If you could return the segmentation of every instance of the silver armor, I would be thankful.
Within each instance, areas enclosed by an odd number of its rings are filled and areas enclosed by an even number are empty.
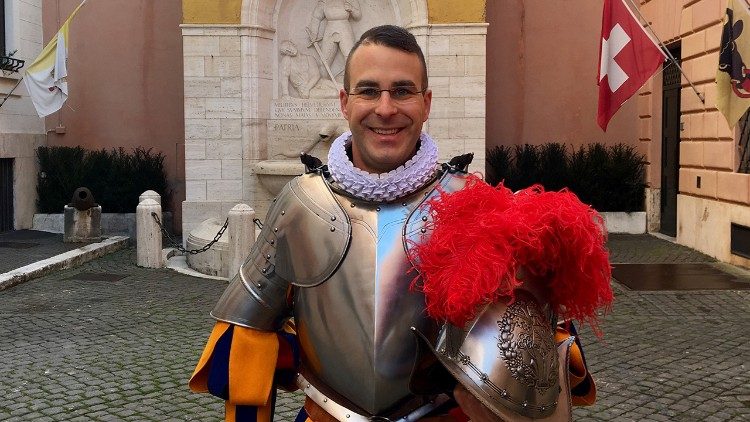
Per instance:
[[[294,315],[300,346],[304,377],[318,390],[358,413],[398,418],[422,405],[412,400],[414,396],[409,389],[409,379],[417,354],[417,345],[409,327],[414,327],[434,341],[438,331],[437,325],[426,316],[424,295],[410,290],[410,283],[416,277],[406,249],[428,237],[430,216],[426,202],[441,192],[450,192],[462,188],[465,182],[464,173],[446,168],[422,189],[394,202],[374,203],[357,199],[340,190],[318,173],[299,176],[287,185],[271,208],[259,238],[250,255],[211,314],[217,319],[252,328],[269,331],[278,329],[285,318]]]

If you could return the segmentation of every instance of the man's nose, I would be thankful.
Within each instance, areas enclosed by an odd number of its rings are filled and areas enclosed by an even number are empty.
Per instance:
[[[397,109],[389,91],[382,91],[380,96],[377,101],[375,113],[381,116],[389,116],[397,113]]]

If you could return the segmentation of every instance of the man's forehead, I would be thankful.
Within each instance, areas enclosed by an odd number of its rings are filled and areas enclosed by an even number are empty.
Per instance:
[[[349,69],[350,82],[351,86],[418,86],[423,77],[423,68],[418,55],[392,47],[378,44],[364,44],[353,52],[350,58]],[[400,56],[397,61],[394,57],[382,56],[382,53],[394,53]]]

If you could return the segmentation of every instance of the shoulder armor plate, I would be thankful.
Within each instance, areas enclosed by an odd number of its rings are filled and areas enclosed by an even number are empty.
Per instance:
[[[307,174],[293,179],[287,186],[287,193],[278,199],[264,226],[268,226],[271,238],[276,240],[275,254],[271,258],[277,274],[294,285],[302,287],[311,287],[319,284],[330,278],[341,263],[350,243],[351,231],[351,223],[348,216],[337,202],[325,180],[319,174]]]
[[[317,174],[307,174],[296,178],[287,184],[271,206],[263,227],[248,257],[211,313],[214,318],[239,325],[266,331],[277,330],[288,315],[287,293],[290,284],[302,287],[312,287],[330,278],[342,261],[350,242],[351,226],[348,216],[336,201],[323,178]]]

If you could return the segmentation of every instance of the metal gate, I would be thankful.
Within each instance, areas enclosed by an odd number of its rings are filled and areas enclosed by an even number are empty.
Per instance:
[[[14,159],[10,158],[2,158],[0,161],[0,232],[3,232],[13,230],[14,211],[13,208],[13,165]]]

